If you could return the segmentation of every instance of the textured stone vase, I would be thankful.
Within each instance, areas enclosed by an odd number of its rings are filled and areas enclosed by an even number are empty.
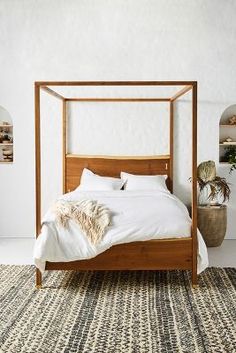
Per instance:
[[[198,206],[198,227],[202,235],[205,242],[208,247],[215,247],[221,245],[225,237],[227,226],[227,206],[223,205],[219,207],[209,206],[211,207]]]

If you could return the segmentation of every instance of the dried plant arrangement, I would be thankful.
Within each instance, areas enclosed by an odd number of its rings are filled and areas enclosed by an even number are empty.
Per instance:
[[[209,190],[207,199],[208,199],[210,203],[214,204],[220,204],[218,203],[220,202],[216,201],[218,197],[222,198],[223,203],[229,200],[230,195],[231,191],[229,185],[229,184],[225,178],[216,175],[216,169],[215,162],[213,161],[206,161],[201,163],[198,167],[197,174],[197,179],[200,193],[207,189]]]

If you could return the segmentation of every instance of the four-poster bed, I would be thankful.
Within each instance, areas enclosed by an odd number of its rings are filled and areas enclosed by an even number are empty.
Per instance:
[[[40,120],[40,93],[41,89],[62,101],[62,121],[63,141],[62,156],[63,164],[62,168],[63,176],[63,193],[74,190],[79,184],[83,168],[89,168],[94,172],[103,176],[117,177],[123,169],[130,173],[144,175],[168,175],[167,186],[172,193],[173,183],[174,105],[176,100],[190,90],[192,94],[192,206],[191,211],[192,221],[190,237],[140,241],[116,245],[95,257],[90,259],[66,262],[46,262],[45,270],[164,270],[179,269],[192,271],[192,285],[197,286],[197,250],[198,246],[197,239],[197,82],[193,81],[94,81],[74,81],[68,82],[46,81],[44,82],[35,82],[35,126],[36,156],[36,237],[40,235],[41,225],[41,167]],[[134,156],[115,157],[109,156],[82,156],[67,153],[67,106],[71,101],[78,102],[112,102],[116,103],[123,102],[167,102],[170,106],[170,137],[169,144],[171,152],[167,155],[134,157]],[[69,98],[63,96],[51,87],[59,87],[62,86],[159,86],[182,87],[170,97],[160,98],[82,98],[81,97]],[[41,273],[37,267],[36,272],[36,284],[39,289],[42,283],[42,277]]]

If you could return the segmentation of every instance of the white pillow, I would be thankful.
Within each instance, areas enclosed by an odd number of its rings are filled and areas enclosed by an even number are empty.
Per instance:
[[[108,177],[104,177],[94,174],[93,172],[86,168],[84,168],[81,177],[80,184],[77,188],[76,190],[93,191],[97,190],[106,191],[115,190],[119,190],[123,187],[124,181],[118,178]]]
[[[124,172],[121,172],[121,178],[124,182],[124,189],[127,190],[151,190],[168,191],[166,184],[167,175],[135,175]]]

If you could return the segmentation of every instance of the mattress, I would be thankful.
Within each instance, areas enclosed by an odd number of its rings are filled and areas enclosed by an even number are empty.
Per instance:
[[[95,245],[91,243],[87,237],[82,233],[78,224],[70,220],[68,227],[64,228],[58,225],[55,221],[55,215],[50,209],[42,220],[42,230],[40,235],[35,242],[34,253],[34,263],[43,273],[46,261],[55,262],[66,262],[93,258],[113,246],[118,244],[139,241],[145,241],[155,239],[180,238],[191,236],[191,220],[186,207],[178,198],[167,191],[130,191],[126,190],[112,191],[82,191],[76,190],[76,191],[63,195],[59,199],[71,201],[75,201],[87,199],[92,200],[96,200],[100,203],[108,207],[112,215],[110,224],[101,242]],[[208,258],[206,246],[199,231],[198,232],[198,274],[208,266]]]

